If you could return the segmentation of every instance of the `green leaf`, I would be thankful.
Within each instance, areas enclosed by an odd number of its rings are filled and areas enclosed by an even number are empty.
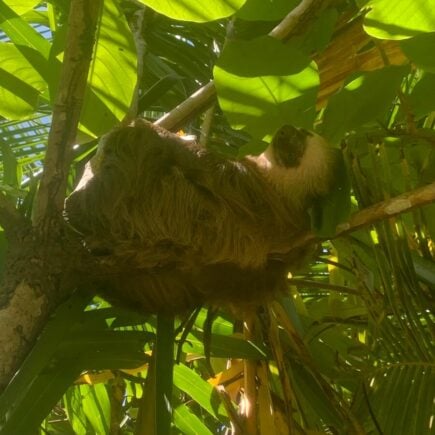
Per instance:
[[[210,355],[214,357],[227,358],[239,358],[259,360],[267,359],[268,355],[266,349],[262,346],[238,337],[215,334],[212,334],[210,349]],[[183,347],[185,352],[192,352],[203,353],[203,334],[196,331],[189,335],[187,340]]]
[[[310,59],[305,54],[300,52],[294,45],[284,44],[283,42],[269,36],[264,36],[248,41],[231,41],[226,44],[216,64],[220,69],[237,76],[246,77],[255,77],[272,75],[279,76],[294,74],[298,73],[310,64]]]
[[[384,433],[388,434],[399,433],[410,435],[416,435],[430,433],[431,422],[433,412],[432,403],[435,380],[435,368],[433,363],[424,363],[415,361],[409,364],[404,363],[384,368],[380,368],[368,383],[368,398],[372,411]]]
[[[225,416],[226,416],[226,412],[223,406],[220,402],[219,396],[212,385],[202,379],[198,373],[183,364],[174,365],[174,385],[187,394],[212,416],[219,420]]]
[[[313,208],[310,213],[312,220],[312,228],[316,235],[320,237],[331,237],[335,234],[337,225],[346,221],[350,214],[350,183],[341,151],[337,149],[330,150],[335,154],[334,162],[335,166],[334,174],[335,178],[331,191],[327,195],[316,198]]]
[[[80,386],[73,386],[68,389],[64,396],[65,409],[69,420],[73,429],[75,434],[84,435],[90,432],[90,425],[83,408],[82,403],[82,398],[80,390]]]
[[[2,1],[0,1],[0,28],[5,32],[12,42],[18,45],[23,45],[34,49],[40,53],[45,59],[48,59],[51,43],[42,36],[28,23],[20,17]]]
[[[110,403],[106,388],[104,384],[98,384],[96,385],[82,385],[79,387],[81,396],[81,406],[83,407],[83,411],[95,432],[96,433],[106,434],[109,433],[110,421]]]
[[[186,435],[212,435],[212,433],[197,416],[190,410],[188,406],[184,405],[179,405],[174,411],[174,423],[176,427]]]
[[[420,68],[430,72],[435,73],[435,58],[434,54],[435,46],[435,33],[430,33],[426,34],[422,34],[400,42],[401,47],[407,57]]]
[[[315,104],[319,82],[316,64],[305,55],[289,44],[285,44],[270,37],[262,37],[252,41],[229,42],[226,46],[214,69],[214,75],[219,103],[232,127],[236,129],[244,129],[256,139],[263,139],[265,135],[269,134],[285,124],[311,128],[315,114]]]
[[[16,120],[25,118],[32,114],[38,106],[40,94],[47,89],[47,84],[28,59],[23,53],[23,48],[28,55],[32,51],[37,57],[38,53],[35,50],[25,47],[18,47],[11,43],[0,42],[0,57],[2,60],[0,64],[0,115],[8,119],[12,119]]]
[[[172,87],[180,81],[181,77],[174,74],[168,74],[162,78],[149,89],[148,89],[140,99],[139,104],[138,112],[143,112],[150,108],[154,104],[164,95],[171,90]]]
[[[380,122],[384,120],[385,113],[392,103],[399,89],[403,77],[407,71],[408,67],[402,67],[390,66],[381,70],[355,74],[340,92],[330,98],[329,102],[324,114],[322,132],[323,136],[333,144],[338,143],[346,132],[353,130],[357,131],[369,123]]]
[[[435,31],[435,9],[431,3],[426,0],[396,0],[393,2],[390,0],[372,0],[367,6],[372,9],[366,15],[364,21],[364,29],[370,35],[376,38],[398,40],[405,39],[423,33]]]
[[[212,2],[199,2],[196,0],[139,0],[143,3],[161,14],[174,19],[183,21],[204,22],[212,21],[227,17],[233,14],[242,7],[246,0],[215,0]]]
[[[281,19],[289,13],[299,2],[298,0],[270,0],[266,1],[262,0],[248,0],[237,13],[237,17],[246,20],[250,20],[254,21],[258,20],[267,21],[276,21]]]
[[[308,55],[312,55],[313,52],[321,52],[327,45],[331,39],[335,28],[338,17],[337,9],[329,8],[324,10],[316,20],[312,22],[310,26],[303,35],[292,37],[292,42],[300,48],[300,50]]]
[[[0,397],[0,416],[8,415],[12,414],[15,409],[19,411],[24,412],[20,407],[33,387],[33,383],[43,369],[47,367],[56,350],[57,346],[65,337],[72,325],[70,322],[64,320],[69,319],[78,318],[89,300],[89,296],[76,292],[71,298],[60,306],[47,324],[40,336],[37,343],[29,354],[24,362],[21,366],[19,372],[8,385]]]
[[[80,374],[80,369],[74,366],[58,366],[54,369],[50,368],[47,372],[39,374],[26,389],[26,393],[21,399],[19,403],[13,402],[9,402],[9,407],[5,414],[0,414],[2,418],[7,415],[6,421],[0,419],[0,433],[5,435],[14,434],[28,434],[35,433],[38,426],[60,399],[62,395],[67,388]]]
[[[225,318],[220,315],[213,319],[212,329],[211,333],[221,335],[232,335],[234,330],[234,326],[232,321]],[[201,329],[206,321],[207,317],[208,310],[203,308],[200,311],[197,316],[195,323],[196,326]]]
[[[303,401],[307,407],[313,411],[313,413],[320,417],[321,421],[327,424],[330,424],[340,429],[344,429],[342,420],[330,396],[326,394],[319,384],[316,378],[310,369],[297,362],[292,360],[291,363],[291,371],[292,369],[297,394]]]
[[[435,286],[435,262],[427,259],[416,254],[412,252],[412,260],[417,276],[423,281],[430,285]]]
[[[418,117],[425,115],[429,113],[435,109],[435,74],[426,73],[422,78],[415,86],[408,98],[411,109],[413,114]]]
[[[40,3],[40,0],[3,0],[6,5],[8,5],[16,14],[21,15],[31,10]]]
[[[100,136],[108,131],[116,124],[123,119],[129,109],[136,83],[137,75],[137,66],[136,51],[133,38],[126,19],[116,0],[106,0],[99,29],[95,52],[90,69],[91,74],[88,80],[88,87],[85,97],[80,120],[82,131],[92,136]]]

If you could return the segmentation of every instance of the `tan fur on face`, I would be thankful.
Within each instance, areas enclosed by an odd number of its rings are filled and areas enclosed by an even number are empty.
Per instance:
[[[256,303],[283,289],[287,271],[300,264],[307,254],[307,249],[302,249],[287,255],[286,260],[272,260],[273,254],[282,252],[296,234],[309,228],[305,199],[322,191],[323,187],[316,183],[316,177],[328,178],[328,153],[325,145],[311,137],[302,160],[302,167],[290,169],[279,168],[265,154],[257,158],[237,161],[224,159],[191,142],[187,143],[166,131],[141,121],[136,126],[120,128],[108,135],[97,155],[93,166],[94,176],[88,179],[66,200],[66,215],[69,222],[82,233],[89,248],[96,252],[109,254],[110,261],[125,265],[125,273],[109,279],[103,286],[103,295],[110,300],[130,305],[145,311],[165,311],[176,312],[203,303]]]
[[[313,197],[326,194],[330,189],[332,180],[334,164],[334,155],[328,145],[322,137],[316,134],[312,134],[307,137],[306,149],[301,161],[300,165],[294,168],[287,168],[278,165],[274,158],[273,147],[271,144],[260,156],[252,158],[263,171],[265,175],[283,195],[291,195],[292,200],[301,208],[307,207],[306,200]]]

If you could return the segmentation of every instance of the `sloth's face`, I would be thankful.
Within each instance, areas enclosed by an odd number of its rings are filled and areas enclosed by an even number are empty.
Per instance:
[[[271,146],[274,159],[277,165],[289,168],[293,168],[298,167],[301,163],[302,158],[306,150],[307,144],[307,138],[313,136],[313,134],[303,129],[298,129],[289,125],[283,125],[276,133],[271,143]]]
[[[300,208],[307,207],[307,200],[329,191],[333,180],[336,155],[334,151],[321,136],[303,129],[298,129],[289,125],[284,125],[275,134],[271,143],[264,153],[259,156],[251,158],[275,186],[287,197],[291,198],[293,203],[299,204]]]

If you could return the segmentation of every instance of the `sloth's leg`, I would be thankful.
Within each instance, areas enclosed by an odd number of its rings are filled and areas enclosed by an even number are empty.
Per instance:
[[[178,314],[205,304],[225,306],[231,306],[234,310],[244,311],[270,300],[286,290],[287,266],[284,262],[270,259],[263,268],[243,268],[231,263],[221,263],[201,267],[195,270],[182,270],[174,265],[163,268],[139,269],[128,271],[124,273],[110,276],[99,286],[99,294],[112,304],[127,307],[143,313],[161,313]]]
[[[198,306],[204,302],[192,284],[190,277],[184,272],[173,265],[169,265],[162,268],[158,267],[145,269],[136,269],[126,270],[121,273],[106,277],[103,282],[100,283],[98,292],[102,297],[115,306],[122,306],[146,314],[161,313],[174,314],[181,313]]]
[[[205,302],[216,304],[230,304],[236,308],[238,305],[245,307],[258,304],[272,299],[286,290],[287,271],[288,267],[284,262],[277,260],[270,260],[261,268],[241,268],[236,265],[227,263],[215,264],[202,267],[194,278],[195,286],[203,296]]]

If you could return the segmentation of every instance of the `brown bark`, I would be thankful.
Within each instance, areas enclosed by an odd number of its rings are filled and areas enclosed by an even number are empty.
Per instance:
[[[75,0],[71,2],[68,26],[67,44],[60,79],[60,85],[54,106],[52,121],[44,163],[44,170],[38,191],[34,221],[41,234],[49,235],[61,216],[65,197],[67,176],[72,157],[72,146],[75,140],[82,105],[85,93],[87,78],[92,56],[97,21],[100,11],[101,1]]]
[[[35,213],[35,223],[33,227],[21,217],[4,195],[0,195],[0,224],[5,228],[9,243],[9,248],[3,281],[0,291],[0,386],[0,391],[6,386],[30,349],[50,314],[59,302],[73,291],[74,283],[71,277],[71,253],[80,248],[78,243],[70,243],[64,231],[62,212],[68,170],[71,158],[71,146],[75,137],[89,69],[96,27],[101,1],[72,0],[70,8],[67,44],[61,74],[59,91],[55,105],[44,167],[44,172],[37,198]]]
[[[337,226],[335,235],[332,239],[342,236],[373,224],[412,210],[435,202],[435,182],[405,193],[385,201],[380,202],[353,214],[346,223],[341,224]],[[290,250],[301,246],[305,246],[311,243],[319,242],[320,240],[313,232],[307,232],[297,237],[289,247]]]

